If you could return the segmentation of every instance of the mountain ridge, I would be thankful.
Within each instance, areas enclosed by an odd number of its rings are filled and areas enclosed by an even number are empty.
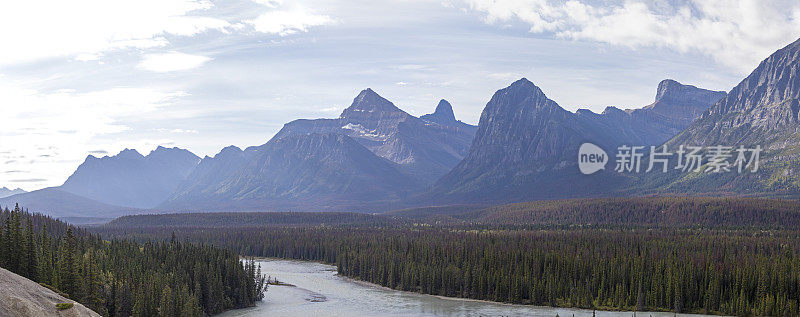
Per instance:
[[[435,183],[430,191],[420,196],[422,200],[437,203],[518,202],[532,200],[619,195],[617,191],[630,181],[630,177],[612,172],[608,166],[594,175],[583,175],[578,172],[576,156],[580,145],[587,142],[595,144],[612,154],[619,145],[659,145],[672,136],[657,129],[686,123],[670,115],[671,108],[705,109],[724,94],[681,84],[672,80],[661,81],[654,104],[641,110],[625,111],[615,107],[608,107],[600,114],[581,109],[572,114],[547,97],[541,89],[526,78],[522,78],[495,93],[484,109],[470,151],[462,162]],[[686,98],[678,98],[674,94],[687,94]],[[655,109],[662,111],[662,115],[655,115]],[[677,111],[682,117],[685,111]]]
[[[6,187],[2,187],[1,189],[0,187],[0,198],[3,198],[18,194],[26,193],[27,191],[24,190],[20,188],[10,189]]]
[[[116,155],[99,158],[89,154],[86,159],[59,188],[68,192],[104,203],[126,207],[141,208],[151,208],[165,200],[201,159],[186,149],[158,147],[145,156],[133,149],[125,149]]]
[[[263,145],[251,150],[250,159],[244,159],[245,152],[228,151],[243,164],[232,169],[222,182],[196,190],[183,190],[174,195],[160,207],[175,210],[196,210],[198,200],[202,206],[216,206],[226,209],[257,209],[282,210],[301,207],[306,208],[330,209],[325,205],[346,204],[357,204],[362,201],[396,200],[402,198],[403,192],[419,186],[415,179],[402,171],[396,164],[371,152],[358,142],[346,135],[313,133],[272,139]],[[207,164],[213,164],[213,160],[203,159]]]

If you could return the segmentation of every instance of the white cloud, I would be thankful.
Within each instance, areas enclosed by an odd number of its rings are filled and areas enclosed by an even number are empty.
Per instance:
[[[675,50],[682,53],[697,52],[712,57],[719,63],[740,72],[748,72],[773,51],[797,39],[800,35],[800,2],[789,0],[683,0],[673,4],[663,1],[627,0],[608,1],[596,6],[573,0],[567,1],[529,0],[465,0],[470,8],[485,14],[486,22],[494,24],[520,20],[530,25],[530,31],[534,33],[551,33],[560,38],[579,40],[588,40],[634,48],[643,47],[661,47]]]
[[[3,127],[0,131],[0,161],[7,170],[28,170],[24,180],[11,173],[0,173],[0,184],[33,189],[61,184],[85,157],[87,153],[100,150],[119,150],[125,147],[145,146],[151,143],[166,143],[170,140],[150,140],[98,141],[98,137],[107,136],[131,130],[127,123],[145,114],[151,113],[168,106],[177,98],[186,94],[179,91],[166,91],[155,88],[113,88],[99,91],[79,92],[72,90],[61,90],[49,93],[28,89],[14,82],[7,81],[0,77],[0,94],[3,98]]]
[[[78,56],[79,60],[90,60],[99,53],[122,48],[145,48],[160,47],[168,45],[167,35],[190,36],[212,29],[223,29],[231,24],[223,19],[201,16],[202,12],[213,7],[210,2],[202,0],[123,0],[117,1],[97,0],[60,1],[29,0],[27,1],[5,1],[0,4],[0,36],[6,49],[0,50],[0,65],[39,60],[45,58]]]
[[[284,1],[280,0],[253,0],[253,2],[261,4],[271,8],[276,8],[282,5]]]
[[[154,130],[162,133],[166,133],[187,134],[198,134],[199,132],[198,130],[192,129],[182,129],[178,128],[174,129],[158,128]]]
[[[319,109],[319,111],[328,113],[333,112],[337,112],[341,109],[338,107],[332,106],[334,107],[328,107]]]
[[[300,32],[308,32],[309,27],[325,25],[335,22],[330,16],[324,15],[313,14],[302,8],[296,8],[289,10],[280,10],[270,11],[260,15],[255,19],[247,21],[256,31],[266,33],[284,36]]]
[[[255,31],[283,36],[300,32],[307,32],[309,27],[332,23],[333,19],[326,15],[313,14],[302,8],[282,9],[283,1],[269,0],[253,0],[256,9],[241,5],[246,10],[230,15],[214,16],[215,5],[207,0],[86,0],[68,1],[46,0],[29,0],[25,1],[5,1],[0,4],[0,38],[7,49],[0,50],[0,66],[36,61],[42,59],[66,57],[80,61],[98,61],[104,52],[127,48],[142,49],[161,48],[170,46],[171,37],[178,36],[191,37],[210,30],[218,30],[225,34],[244,30],[246,25],[252,26]]]
[[[155,72],[168,72],[186,70],[199,67],[211,59],[211,58],[204,56],[187,54],[173,51],[173,52],[154,54],[149,54],[145,55],[143,60],[138,64],[139,68]]]

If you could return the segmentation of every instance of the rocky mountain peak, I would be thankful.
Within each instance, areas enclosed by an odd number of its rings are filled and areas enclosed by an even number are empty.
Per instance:
[[[25,193],[26,193],[26,191],[20,188],[12,189],[5,187],[0,187],[0,198],[2,198],[18,194]]]
[[[602,113],[602,115],[619,117],[627,115],[625,111],[613,106],[607,106]]]
[[[456,121],[452,107],[452,105],[446,100],[443,99],[439,101],[434,113],[421,116],[421,119],[433,122],[440,123],[452,123],[456,122]]]
[[[548,98],[541,89],[525,78],[521,78],[507,87],[497,91],[487,105],[482,114],[480,121],[483,122],[487,120],[491,121],[498,118],[502,117],[507,119],[516,118],[537,113],[567,112],[556,103]]]
[[[176,147],[169,148],[159,145],[157,148],[150,152],[150,154],[155,153],[160,153],[179,152],[183,152],[187,150]]]
[[[711,108],[709,114],[722,114],[739,111],[745,111],[759,107],[777,106],[788,101],[800,99],[800,38],[798,40],[777,51],[762,61],[752,73],[730,91],[728,95],[716,106]]]
[[[685,85],[671,79],[665,79],[660,82],[657,89],[655,100],[656,103],[660,102],[669,104],[675,106],[685,106],[708,105],[712,104],[724,97],[726,93],[722,91],[714,91],[703,89],[690,85]]]
[[[445,120],[455,121],[455,116],[451,104],[447,100],[441,99],[439,102],[434,113],[433,114],[439,118]]]
[[[127,148],[123,150],[120,153],[115,156],[116,158],[125,159],[142,159],[145,157],[144,156],[134,149],[129,149]]]
[[[222,149],[217,155],[227,155],[231,154],[242,153],[243,151],[242,149],[236,146],[232,145],[231,145]]]
[[[172,159],[199,160],[199,158],[193,153],[185,149],[180,148],[176,147],[168,148],[162,146],[158,146],[155,150],[151,151],[145,158],[152,159],[168,159],[166,160]]]
[[[361,91],[355,98],[350,106],[344,110],[340,116],[340,118],[361,118],[366,116],[370,117],[397,114],[406,114],[405,112],[397,107],[391,102],[378,94],[370,88]]]

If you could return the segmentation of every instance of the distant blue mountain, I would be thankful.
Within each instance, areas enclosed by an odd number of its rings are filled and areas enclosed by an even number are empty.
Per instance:
[[[160,146],[145,157],[135,150],[126,149],[116,155],[99,158],[90,155],[65,182],[59,189],[67,192],[95,200],[102,203],[126,207],[143,208],[149,208],[154,207],[168,198],[198,163],[200,158],[187,150],[176,148],[166,148]]]
[[[26,193],[26,191],[19,188],[13,189],[13,190],[6,187],[2,187],[1,189],[0,187],[0,198],[2,198],[18,194],[25,193]]]

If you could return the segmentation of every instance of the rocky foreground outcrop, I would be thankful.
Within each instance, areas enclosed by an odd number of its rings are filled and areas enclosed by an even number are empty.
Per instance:
[[[53,291],[30,280],[4,269],[0,268],[0,316],[17,316],[21,317],[28,316],[101,316],[95,312],[76,302],[59,295]],[[73,303],[72,307],[62,310],[58,310],[56,305],[60,303]]]

